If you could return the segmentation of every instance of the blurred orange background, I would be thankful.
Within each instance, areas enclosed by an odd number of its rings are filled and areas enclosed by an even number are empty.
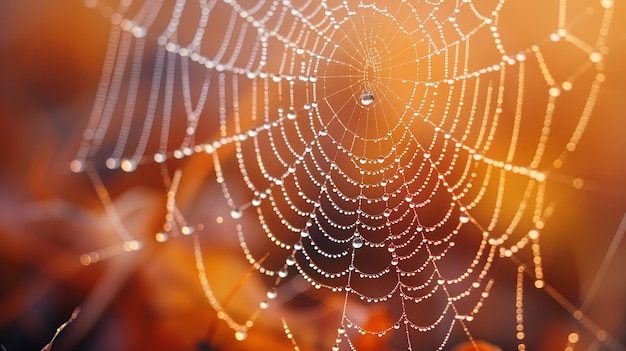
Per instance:
[[[94,100],[110,24],[99,14],[83,6],[81,1],[0,0],[0,342],[8,351],[40,350],[51,338],[56,328],[80,305],[84,309],[78,319],[62,333],[52,350],[202,350],[197,343],[207,339],[204,350],[293,349],[280,324],[280,316],[291,316],[295,324],[290,326],[305,351],[316,348],[315,334],[334,338],[336,320],[324,325],[325,308],[336,308],[341,301],[328,301],[313,325],[288,306],[276,309],[251,330],[247,342],[236,342],[232,331],[217,320],[199,285],[190,241],[174,240],[162,245],[148,239],[144,249],[84,268],[79,262],[80,254],[115,243],[111,225],[85,174],[70,174],[69,167]],[[618,1],[608,44],[607,78],[583,140],[550,184],[558,203],[541,241],[547,280],[571,302],[581,304],[626,211],[626,8]],[[625,345],[626,341],[626,242],[621,242],[604,280],[587,311],[588,316]],[[163,219],[161,200],[149,181],[147,186],[134,188],[117,201],[122,216],[132,216],[131,227],[144,238],[151,238]],[[534,334],[537,350],[563,349],[562,337],[578,326],[554,301],[538,291],[537,304],[529,314],[543,327]],[[240,249],[225,246],[210,253],[209,265],[228,267],[225,271],[210,272],[219,294],[226,295],[245,274],[247,267],[240,259]],[[494,320],[492,335],[480,336],[509,350],[516,344],[502,344],[498,310],[483,318]],[[243,295],[242,310],[249,290],[262,289],[261,282],[249,281],[239,294]],[[572,185],[573,178],[585,180],[581,190]],[[112,184],[125,188],[126,179],[113,179]]]

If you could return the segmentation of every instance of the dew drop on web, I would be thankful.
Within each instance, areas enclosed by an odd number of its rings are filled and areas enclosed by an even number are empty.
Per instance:
[[[352,246],[357,249],[362,247],[363,245],[363,238],[360,236],[356,236],[352,241]]]
[[[373,94],[368,92],[364,92],[366,93],[361,94],[360,99],[361,104],[365,106],[367,106],[371,105],[374,101],[375,99]]]
[[[463,223],[468,223],[470,220],[470,218],[468,214],[466,213],[461,213],[459,217],[460,222]]]
[[[240,219],[243,215],[242,211],[240,209],[236,208],[230,212],[231,217],[234,219]]]
[[[271,288],[267,293],[267,298],[271,299],[275,299],[278,295],[277,290],[276,288]]]
[[[246,331],[240,330],[235,333],[235,336],[236,340],[241,341],[245,340],[247,338],[247,334]]]
[[[289,120],[293,120],[297,118],[297,115],[295,111],[294,110],[290,110],[287,115],[287,116]]]

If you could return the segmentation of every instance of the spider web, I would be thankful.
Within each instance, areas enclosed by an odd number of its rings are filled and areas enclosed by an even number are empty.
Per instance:
[[[71,170],[88,174],[122,238],[124,251],[140,250],[142,242],[129,233],[117,216],[102,175],[145,171],[162,177],[166,204],[165,221],[155,240],[162,242],[180,235],[192,235],[201,284],[210,304],[242,341],[261,312],[279,301],[286,281],[301,277],[320,298],[331,295],[341,299],[335,340],[323,340],[323,348],[354,349],[360,336],[374,334],[399,349],[444,349],[450,339],[466,339],[477,349],[473,324],[498,281],[492,266],[503,259],[515,265],[514,335],[520,351],[525,349],[524,294],[530,286],[548,291],[601,343],[618,350],[621,346],[572,305],[562,301],[544,280],[539,239],[553,208],[545,199],[550,170],[561,168],[569,153],[575,150],[588,122],[602,84],[607,36],[613,10],[613,1],[428,1],[424,2],[322,1],[147,0],[114,2],[90,0],[85,2],[111,19],[112,26],[98,94]],[[268,288],[247,321],[233,317],[215,295],[207,277],[201,242],[211,240],[206,217],[232,223],[233,230],[221,235],[235,236],[249,265],[269,280]],[[201,164],[219,187],[232,221],[221,217],[224,212],[218,204],[203,219],[181,209],[178,197],[190,163]],[[372,328],[362,310],[385,310],[386,321]],[[85,254],[81,259],[86,266],[113,255],[110,249]],[[283,320],[288,337],[297,349],[297,330],[291,331]]]

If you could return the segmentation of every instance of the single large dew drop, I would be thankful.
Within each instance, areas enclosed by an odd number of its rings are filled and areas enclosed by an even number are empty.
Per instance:
[[[352,242],[352,246],[357,249],[362,247],[364,242],[362,237],[360,236],[355,236]]]
[[[362,94],[361,93],[360,100],[361,104],[365,106],[371,105],[374,101],[374,99],[375,99],[373,94],[366,92]]]
[[[232,210],[231,210],[230,214],[233,219],[238,219],[242,218],[243,214],[243,213],[240,209],[236,208]]]

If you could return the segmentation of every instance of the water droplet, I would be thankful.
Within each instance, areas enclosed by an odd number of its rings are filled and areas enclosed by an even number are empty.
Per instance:
[[[136,251],[137,251],[142,248],[142,244],[140,241],[136,240],[130,240],[123,243],[123,250],[127,252]]]
[[[238,208],[234,208],[236,209],[231,210],[230,214],[233,219],[238,219],[242,218],[243,214],[241,210]]]
[[[286,260],[286,264],[289,266],[291,266],[295,265],[296,261],[294,256],[288,256]]]
[[[136,38],[143,38],[145,37],[147,33],[147,29],[145,27],[139,26],[133,26],[131,30],[132,35]]]
[[[125,19],[121,21],[120,24],[121,29],[125,31],[129,31],[132,27],[133,26],[133,22],[132,21],[128,19]]]
[[[166,155],[164,153],[158,152],[160,153],[156,153],[153,157],[155,162],[158,163],[162,163],[166,161]]]
[[[593,63],[598,63],[603,60],[603,56],[601,53],[597,52],[592,52],[589,56],[590,61]]]
[[[379,156],[377,161],[382,164],[383,163],[385,159],[384,156]]]
[[[92,259],[90,255],[86,254],[82,254],[80,258],[80,261],[83,266],[88,266],[92,263]]]
[[[360,100],[361,104],[365,106],[371,105],[374,101],[374,95],[370,93],[366,92],[362,94],[361,93]]]
[[[159,232],[155,235],[155,240],[158,242],[164,242],[168,240],[169,239],[169,235],[167,232],[163,231]]]
[[[437,282],[440,286],[441,285],[445,284],[445,280],[444,279],[441,279],[437,280]]]
[[[245,330],[240,330],[235,333],[235,336],[236,340],[241,341],[245,340],[247,336],[247,334]]]
[[[265,300],[261,302],[260,301],[259,307],[262,309],[267,309],[269,306],[269,302]]]
[[[270,299],[274,299],[278,296],[276,288],[271,288],[267,293],[267,297]]]
[[[287,116],[289,120],[293,120],[296,119],[297,115],[295,111],[294,110],[290,110],[287,115]]]
[[[357,236],[355,236],[352,242],[352,246],[357,249],[362,247],[364,242],[363,243],[363,238],[359,235]]]
[[[107,168],[112,170],[118,168],[119,166],[119,159],[118,159],[111,157],[105,161],[105,165]]]
[[[573,86],[572,82],[568,81],[564,81],[561,85],[562,89],[566,91],[570,91],[573,87]]]
[[[278,273],[279,277],[284,278],[288,276],[288,270],[285,268],[283,268],[278,271]]]
[[[461,213],[459,217],[459,221],[462,223],[468,223],[470,220],[470,218],[468,214],[466,213]]]
[[[553,97],[558,97],[561,93],[561,89],[558,87],[551,87],[549,90],[549,95]]]
[[[614,0],[601,0],[601,3],[602,7],[606,9],[611,8],[614,6]]]
[[[258,131],[254,129],[252,129],[247,132],[247,133],[249,137],[256,137],[258,135]],[[210,150],[206,150],[207,153],[210,153],[213,151],[211,149],[211,152],[208,151]]]
[[[395,266],[396,265],[398,265],[399,261],[397,257],[393,257],[391,261],[391,264]]]
[[[129,159],[124,159],[121,163],[121,169],[126,172],[131,172],[135,171],[137,167],[137,163],[135,160]]]
[[[557,33],[551,33],[549,36],[550,40],[554,42],[558,42],[561,38]]]
[[[84,164],[82,161],[78,160],[74,159],[76,160],[71,161],[70,166],[71,171],[75,173],[79,173],[85,170]]]
[[[261,199],[257,198],[253,198],[255,199],[252,199],[251,204],[256,207],[260,206],[261,204]]]

